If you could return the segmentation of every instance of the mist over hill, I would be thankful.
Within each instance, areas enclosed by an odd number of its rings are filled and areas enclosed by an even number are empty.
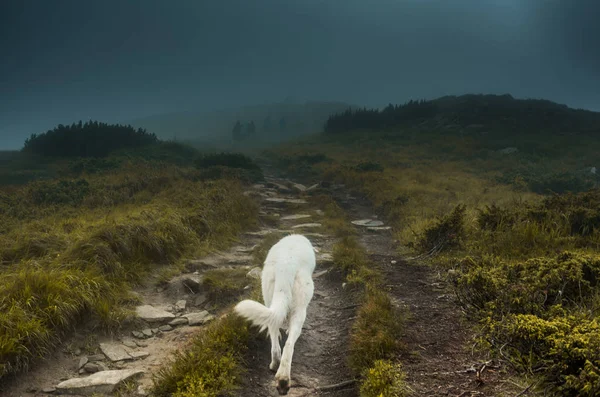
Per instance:
[[[153,132],[161,139],[172,139],[195,142],[209,142],[217,144],[227,144],[232,142],[232,132],[235,125],[238,121],[244,126],[253,121],[256,131],[255,142],[272,143],[303,135],[322,131],[325,122],[331,115],[342,111],[350,107],[348,103],[332,101],[307,101],[302,103],[290,100],[277,103],[251,105],[208,112],[194,112],[190,111],[164,114],[126,121],[137,128],[143,128]]]

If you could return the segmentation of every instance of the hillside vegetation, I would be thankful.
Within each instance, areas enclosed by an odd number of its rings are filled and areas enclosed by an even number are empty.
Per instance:
[[[600,163],[600,113],[572,109],[546,101],[516,100],[509,96],[484,96],[468,95],[388,107],[383,110],[356,110],[332,116],[326,124],[324,133],[266,152],[265,157],[292,174],[320,176],[325,182],[340,183],[369,199],[376,211],[394,225],[394,232],[401,246],[400,253],[443,270],[454,289],[458,304],[463,306],[476,327],[477,347],[491,353],[511,367],[526,386],[567,396],[592,396],[600,394],[600,330],[599,326],[600,234],[600,191],[595,167]]]
[[[2,184],[0,188],[0,378],[26,368],[32,360],[45,355],[71,330],[83,321],[102,330],[113,330],[129,318],[128,308],[136,299],[128,293],[143,282],[146,275],[168,271],[187,255],[198,255],[223,248],[235,240],[240,232],[255,225],[259,211],[251,199],[242,194],[245,182],[262,178],[260,170],[249,158],[236,154],[201,154],[196,149],[172,142],[161,142],[145,132],[139,144],[131,145],[131,130],[92,122],[88,127],[69,129],[58,128],[28,141],[22,153],[13,153],[10,160],[2,163]],[[79,148],[92,147],[101,133],[115,134],[111,147],[102,149],[103,157],[82,157],[82,151],[57,156],[63,145],[80,143]],[[12,173],[29,176],[16,180],[6,177]],[[48,154],[41,161],[30,153],[34,146],[37,155]],[[141,146],[147,139],[150,144]]]

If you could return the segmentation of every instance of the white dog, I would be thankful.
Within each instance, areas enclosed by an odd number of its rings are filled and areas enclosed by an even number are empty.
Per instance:
[[[242,316],[248,319],[255,325],[259,326],[261,332],[267,327],[271,342],[271,362],[269,368],[273,371],[278,368],[275,377],[277,389],[280,395],[286,395],[290,387],[291,364],[295,343],[300,335],[306,316],[308,306],[313,296],[314,288],[312,277],[316,264],[315,251],[310,241],[302,235],[291,235],[283,238],[271,248],[265,260],[262,272],[262,292],[265,305],[251,300],[244,300],[237,304],[234,310]],[[283,349],[283,356],[280,345],[280,329],[288,318],[288,338]]]

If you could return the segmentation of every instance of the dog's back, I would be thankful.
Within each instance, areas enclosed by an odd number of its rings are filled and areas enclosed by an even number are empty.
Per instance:
[[[290,310],[302,301],[307,305],[311,299],[313,290],[312,275],[316,265],[315,251],[309,240],[304,235],[288,235],[271,247],[265,260],[261,277],[264,306],[256,302],[246,300],[239,303],[236,307],[236,311],[249,319],[262,330],[269,326],[281,327]]]

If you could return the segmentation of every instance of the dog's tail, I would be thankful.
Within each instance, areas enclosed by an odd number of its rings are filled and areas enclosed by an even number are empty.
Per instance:
[[[234,309],[238,314],[247,319],[260,328],[260,332],[271,326],[276,329],[281,328],[286,318],[289,306],[289,301],[285,295],[286,294],[276,294],[270,308],[258,302],[251,300],[244,300],[237,304]]]

